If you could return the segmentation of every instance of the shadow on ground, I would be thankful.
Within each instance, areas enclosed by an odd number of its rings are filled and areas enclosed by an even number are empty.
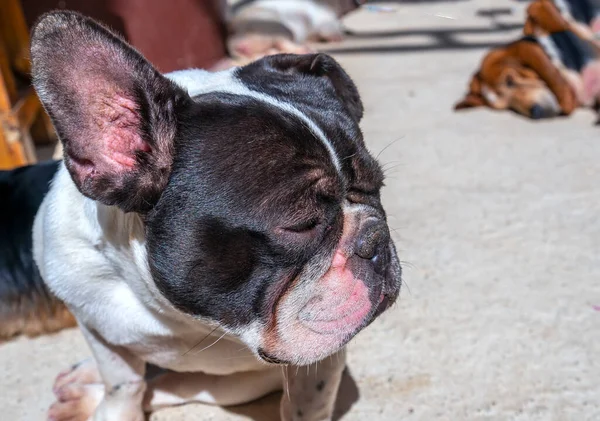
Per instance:
[[[514,15],[514,10],[509,7],[489,7],[477,9],[475,15],[488,21],[482,22],[482,26],[475,26],[447,28],[425,28],[402,30],[364,31],[346,30],[348,41],[369,39],[374,40],[389,38],[398,38],[399,44],[389,45],[368,45],[340,47],[323,45],[322,49],[331,54],[346,54],[365,53],[370,54],[420,52],[426,52],[444,50],[463,50],[492,48],[504,45],[505,41],[493,40],[482,40],[476,41],[466,40],[463,36],[474,38],[480,35],[497,34],[501,36],[507,33],[513,32],[522,28],[522,22],[505,23],[500,22],[498,18]],[[371,1],[370,3],[395,3],[399,4],[464,2],[469,0],[398,0],[394,1]],[[408,40],[412,37],[429,38],[426,42],[421,41],[416,43]],[[405,37],[408,42],[402,42]]]

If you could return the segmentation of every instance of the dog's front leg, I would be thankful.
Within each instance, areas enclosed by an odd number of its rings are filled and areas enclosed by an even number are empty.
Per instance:
[[[337,353],[317,363],[307,367],[289,366],[285,367],[284,389],[281,404],[281,421],[331,421],[337,394],[343,371],[345,367],[346,357],[345,348]]]
[[[104,386],[104,396],[95,411],[92,420],[97,421],[144,421],[144,414],[142,408],[142,402],[146,386],[144,379],[145,369],[145,363],[124,348],[112,346],[93,331],[82,326],[83,333],[94,355]]]

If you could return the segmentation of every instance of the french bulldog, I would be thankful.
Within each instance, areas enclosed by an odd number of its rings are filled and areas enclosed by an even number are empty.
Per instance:
[[[33,223],[33,254],[42,277],[54,295],[64,302],[74,315],[96,360],[78,365],[58,376],[54,390],[57,399],[47,414],[50,420],[143,421],[145,411],[195,401],[227,406],[248,402],[283,388],[281,420],[330,420],[345,360],[345,344],[395,302],[401,286],[401,269],[379,197],[384,178],[380,165],[367,151],[359,125],[364,110],[355,84],[335,60],[327,55],[274,55],[242,67],[214,73],[189,69],[162,75],[125,41],[97,22],[75,13],[62,11],[43,15],[33,28],[31,46],[33,83],[64,147],[64,157]],[[316,364],[311,370],[297,368]]]

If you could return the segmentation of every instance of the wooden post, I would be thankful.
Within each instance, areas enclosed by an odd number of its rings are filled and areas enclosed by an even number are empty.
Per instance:
[[[0,169],[6,169],[37,162],[35,150],[30,132],[31,127],[37,121],[41,119],[48,138],[53,138],[52,127],[44,123],[46,118],[39,101],[32,87],[28,85],[30,71],[29,48],[29,35],[27,26],[18,0],[2,0],[0,7]]]

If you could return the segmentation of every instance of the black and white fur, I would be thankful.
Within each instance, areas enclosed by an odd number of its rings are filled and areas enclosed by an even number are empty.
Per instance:
[[[47,286],[72,310],[92,350],[98,368],[86,363],[61,375],[54,386],[57,400],[48,413],[51,420],[97,420],[118,421],[143,420],[143,411],[190,401],[230,405],[250,401],[282,387],[286,389],[281,406],[282,420],[329,420],[343,368],[345,344],[394,302],[399,292],[401,271],[379,196],[384,174],[366,149],[358,123],[364,113],[356,87],[340,66],[328,55],[271,56],[241,68],[213,74],[193,69],[162,76],[140,54],[102,26],[75,13],[57,12],[43,16],[33,29],[31,50],[34,84],[64,146],[64,160],[37,215],[34,227],[34,256]],[[169,371],[148,379],[146,369],[149,364]],[[315,370],[297,370],[297,365],[318,364]]]

